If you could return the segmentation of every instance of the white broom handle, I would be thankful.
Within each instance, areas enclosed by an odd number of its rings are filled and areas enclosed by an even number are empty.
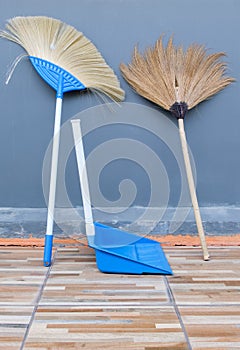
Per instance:
[[[86,227],[86,236],[94,235],[94,230],[92,210],[90,196],[88,178],[86,166],[86,162],[85,157],[82,136],[80,121],[79,119],[74,119],[70,122],[72,122],[72,126],[75,146],[76,156],[79,175],[81,192],[82,194],[83,207]]]
[[[56,190],[57,175],[58,159],[59,148],[60,134],[61,120],[62,102],[62,98],[57,97],[56,101],[55,118],[54,130],[52,150],[51,171],[50,177],[50,181],[49,196],[48,205],[47,224],[46,235],[53,235],[54,213],[55,202]]]
[[[190,160],[189,156],[187,142],[184,127],[184,121],[181,117],[178,121],[178,122],[180,137],[182,148],[186,171],[188,182],[190,194],[194,211],[195,218],[198,231],[202,247],[204,260],[208,260],[209,259],[209,255],[207,246],[205,238],[205,235],[203,227],[197,198],[194,181],[192,171]]]

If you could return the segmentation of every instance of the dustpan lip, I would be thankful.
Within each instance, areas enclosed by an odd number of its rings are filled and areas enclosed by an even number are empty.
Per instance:
[[[94,222],[95,232],[95,236],[94,241],[96,245],[100,246],[105,249],[118,248],[129,245],[133,244],[137,241],[138,241],[143,238],[142,237],[135,234],[124,231],[120,229],[97,222]]]
[[[92,241],[95,245],[103,248],[104,249],[116,249],[121,248],[132,245],[136,245],[147,244],[148,246],[155,245],[157,245],[155,246],[162,245],[157,241],[150,238],[123,230],[103,224],[98,222],[94,222],[95,232],[95,233],[92,237]],[[110,230],[113,233],[117,233],[117,239],[115,242],[114,239],[116,237],[112,237],[108,235],[101,241],[101,237],[102,233],[104,236],[104,230],[107,234]],[[120,235],[123,236],[122,240],[118,240]],[[95,230],[99,227],[102,231]]]

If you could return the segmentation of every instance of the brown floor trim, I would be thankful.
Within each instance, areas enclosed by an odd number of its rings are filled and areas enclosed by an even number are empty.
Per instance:
[[[198,236],[184,235],[168,235],[150,236],[148,235],[147,237],[155,240],[161,243],[162,246],[200,246],[200,241]],[[30,237],[28,238],[0,238],[0,246],[19,246],[28,247],[26,246],[35,247],[44,247],[44,238],[38,238]],[[236,235],[214,236],[206,236],[206,241],[209,246],[240,246],[240,234],[234,234]],[[74,238],[59,238],[55,237],[54,240],[54,244],[59,245],[74,245],[79,244],[84,246],[88,244],[86,238],[82,238],[78,239]]]

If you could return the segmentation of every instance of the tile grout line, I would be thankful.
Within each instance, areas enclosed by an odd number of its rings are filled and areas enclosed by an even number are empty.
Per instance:
[[[53,256],[51,265],[48,268],[45,277],[41,286],[38,293],[31,316],[30,320],[28,324],[19,350],[23,350],[28,337],[29,332],[35,318],[35,315],[38,309],[43,292],[50,274],[57,252],[57,249]]]
[[[172,291],[167,278],[166,276],[163,276],[163,278],[168,294],[170,301],[171,302],[177,317],[179,321],[181,327],[184,334],[185,339],[189,350],[192,350],[192,348],[189,337],[188,336],[186,328],[183,321],[179,310],[177,305]]]

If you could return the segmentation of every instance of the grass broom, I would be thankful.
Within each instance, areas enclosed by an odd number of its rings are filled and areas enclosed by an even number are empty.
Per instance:
[[[51,263],[53,238],[54,213],[56,188],[59,145],[59,141],[61,122],[61,117],[63,94],[69,91],[87,89],[105,94],[113,100],[120,101],[124,99],[124,93],[114,72],[107,64],[93,43],[73,27],[56,19],[43,16],[29,16],[27,17],[15,17],[7,21],[5,30],[0,30],[0,36],[16,43],[23,47],[27,53],[31,62],[38,73],[52,88],[56,90],[56,102],[53,143],[52,150],[51,170],[47,220],[47,226],[45,238],[44,261],[44,265],[48,267]]]
[[[142,56],[137,47],[135,47],[132,58],[132,62],[128,65],[121,63],[120,68],[123,76],[138,94],[171,112],[173,116],[178,119],[179,132],[189,188],[192,203],[197,227],[202,247],[204,260],[208,260],[209,256],[195,188],[184,127],[184,118],[187,111],[194,107],[199,103],[222,90],[235,79],[225,76],[226,64],[220,60],[225,54],[221,52],[208,55],[205,47],[197,44],[191,44],[185,52],[182,46],[174,47],[172,36],[164,48],[162,35],[157,41],[154,47],[146,50]]]

